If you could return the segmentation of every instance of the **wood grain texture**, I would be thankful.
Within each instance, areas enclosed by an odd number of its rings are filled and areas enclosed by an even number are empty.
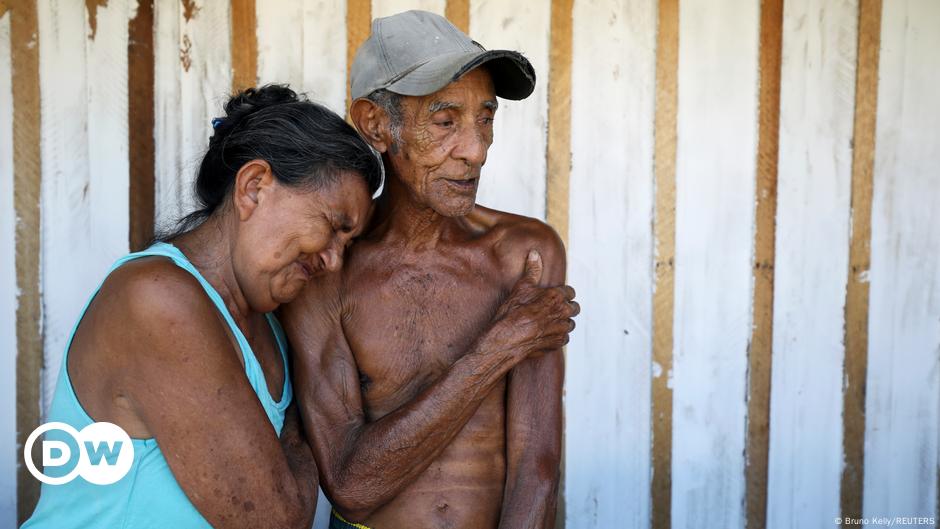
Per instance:
[[[83,5],[64,1],[40,2],[38,11],[39,31],[44,43],[40,48],[41,110],[45,118],[42,124],[42,258],[44,365],[42,387],[43,414],[47,413],[52,400],[64,350],[79,315],[92,289],[98,284],[113,261],[129,250],[128,113],[128,24],[131,12],[129,1],[112,0],[97,8],[97,33],[93,40]]]
[[[735,0],[681,1],[679,8],[679,43],[677,85],[676,226],[672,466],[672,528],[743,528],[746,421],[747,352],[752,322],[751,302],[753,225],[756,170],[759,15],[757,2],[743,3]]]
[[[10,25],[13,107],[13,136],[14,204],[16,215],[16,252],[15,261],[18,302],[16,312],[16,432],[17,446],[24,446],[27,437],[40,423],[41,370],[43,365],[43,346],[41,320],[42,306],[40,275],[40,191],[42,179],[40,147],[40,129],[41,125],[39,71],[39,46],[38,21],[35,2],[23,0],[9,7]],[[20,524],[32,513],[39,496],[39,484],[22,464],[17,471],[17,517]]]
[[[177,2],[156,2],[155,7],[155,92],[156,182],[155,189],[158,231],[171,228],[180,217],[194,210],[193,181],[212,132],[211,119],[224,115],[223,107],[232,86],[230,2],[201,2],[193,0]]]
[[[940,148],[940,99],[936,98],[940,79],[940,3],[930,0],[895,0],[884,2],[881,22],[872,203],[868,365],[866,391],[864,483],[863,516],[880,516],[884,513],[937,517],[938,505],[937,473],[940,444],[940,323],[940,173],[936,159]]]
[[[446,7],[446,0],[372,0],[371,14],[372,19],[389,16],[409,10],[420,10],[432,12],[441,15],[445,15]]]
[[[565,467],[566,527],[645,529],[650,525],[650,376],[652,331],[654,171],[653,167],[655,88],[651,82],[656,70],[656,0],[601,0],[574,3],[571,114],[571,161],[569,218],[568,281],[576,288],[582,310],[567,349]]]
[[[256,8],[256,0],[231,0],[231,51],[232,73],[232,91],[237,92],[256,85],[258,76],[258,52]],[[265,4],[261,6],[264,11],[275,10],[277,6]]]
[[[370,32],[372,16],[372,0],[347,0],[346,5],[346,65],[347,69],[346,82],[346,101],[345,108],[347,113],[351,103],[349,72],[359,47],[368,37]]]
[[[547,148],[546,152],[547,164],[546,214],[548,223],[558,232],[563,241],[567,242],[569,214],[569,182],[571,166],[571,90],[573,0],[561,0],[552,3],[551,20],[551,44],[549,59]]]
[[[772,381],[769,460],[768,465],[768,527],[796,527],[810,520],[833,520],[840,516],[839,487],[842,465],[842,389],[844,353],[844,309],[848,264],[853,119],[857,30],[856,1],[789,0],[784,4],[780,118],[778,204],[776,242]]]
[[[470,24],[469,20],[470,16],[469,0],[446,0],[445,17],[449,20],[464,33],[468,33]],[[570,12],[570,0],[562,0],[560,9],[564,9],[566,3]],[[554,3],[552,9],[557,9]]]
[[[767,481],[773,326],[773,300],[779,140],[778,136],[780,95],[783,0],[762,0],[761,7],[759,64],[760,72],[758,127],[757,178],[753,271],[753,320],[748,357],[748,402],[746,472],[746,528],[751,529],[762,529],[766,527],[767,498]]]
[[[131,251],[142,250],[154,237],[155,209],[154,95],[154,56],[153,39],[154,23],[153,0],[139,0],[128,30],[128,139],[130,156],[129,161],[129,244]]]
[[[335,112],[343,115],[346,96],[346,0],[278,0],[267,5],[257,13],[258,57],[258,84],[277,82],[289,84],[295,91],[304,92],[311,99],[325,105]]]
[[[871,264],[871,226],[873,177],[875,146],[875,125],[877,109],[878,75],[882,0],[859,0],[857,56],[851,187],[851,221],[848,279],[845,304],[845,355],[843,381],[843,464],[840,491],[840,510],[842,518],[862,518],[863,504],[865,427],[865,395],[869,338],[869,283],[868,276]]]
[[[659,0],[656,57],[655,170],[655,214],[653,224],[655,247],[654,257],[653,326],[652,353],[654,365],[651,382],[652,396],[652,433],[651,526],[656,529],[668,529],[671,525],[671,479],[673,397],[672,391],[674,294],[675,224],[675,185],[678,53],[679,39],[679,11],[678,0]]]
[[[569,222],[569,185],[571,162],[571,91],[573,0],[561,0],[551,3],[551,46],[549,58],[548,121],[546,156],[547,163],[546,216],[548,224],[554,228],[567,247]],[[560,472],[559,494],[556,517],[556,528],[563,529],[565,522],[565,452],[563,448]],[[447,6],[449,14],[456,1],[449,0]],[[464,10],[469,18],[469,3],[464,1]]]
[[[155,181],[154,185],[155,229],[158,233],[170,229],[175,221],[183,215],[182,206],[183,191],[180,187],[182,176],[181,91],[180,86],[182,71],[181,61],[184,56],[181,46],[181,2],[154,2],[154,73],[155,77],[154,94]]]
[[[520,50],[533,65],[537,79],[535,90],[527,99],[520,101],[500,100],[494,126],[494,141],[488,152],[486,163],[482,171],[477,203],[488,207],[545,220],[546,196],[546,156],[548,109],[548,85],[549,65],[550,7],[548,3],[529,2],[507,3],[494,0],[471,0],[470,36],[488,49]]]
[[[0,5],[0,527],[16,527],[16,487],[18,462],[21,458],[16,439],[16,326],[17,294],[15,257],[16,253],[16,225],[14,195],[13,145],[13,114],[11,34],[10,19],[5,5]]]

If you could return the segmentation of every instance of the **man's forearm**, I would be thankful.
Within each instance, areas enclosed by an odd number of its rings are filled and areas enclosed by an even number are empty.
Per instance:
[[[403,488],[412,482],[437,458],[476,411],[480,404],[515,363],[512,355],[487,353],[481,348],[475,348],[454,364],[434,383],[406,405],[376,421],[362,425],[355,434],[332,485],[334,500],[352,516],[365,516],[396,496]]]

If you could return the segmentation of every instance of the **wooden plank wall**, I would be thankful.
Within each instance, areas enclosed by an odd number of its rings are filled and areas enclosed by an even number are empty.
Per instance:
[[[940,379],[940,174],[936,156],[940,149],[940,131],[936,125],[940,110],[936,95],[940,80],[940,4],[930,0],[885,1],[882,6],[880,74],[874,158],[871,239],[869,362],[866,402],[866,439],[863,516],[902,512],[915,516],[937,516],[938,439]]]
[[[855,80],[857,3],[821,0],[789,0],[784,2],[780,113],[773,349],[768,477],[768,527],[794,527],[806,523],[805,512],[818,513],[823,521],[840,517],[839,492],[842,464],[842,395],[844,310],[848,263],[854,93]]]
[[[648,82],[654,71],[654,41],[655,3],[649,0],[628,0],[606,3],[574,2],[571,125],[572,172],[570,177],[569,226],[569,281],[577,287],[585,324],[568,345],[566,408],[566,517],[570,528],[616,521],[616,527],[644,527],[649,518],[650,462],[650,345],[653,244],[650,227],[653,205],[653,131],[654,89]]]
[[[10,14],[0,3],[0,353],[0,442],[0,526],[13,527],[16,523],[16,473],[18,454],[16,436],[10,434],[16,431],[16,338],[17,282],[15,263],[16,246],[15,239],[16,212],[14,208],[13,153],[13,112],[11,36]]]
[[[937,168],[940,70],[940,4],[932,0],[518,0],[164,0],[0,0],[0,248],[0,429],[0,527],[26,518],[36,501],[37,483],[23,471],[18,448],[48,405],[64,345],[79,310],[111,261],[192,209],[191,183],[220,107],[232,90],[257,83],[285,82],[342,114],[348,104],[347,71],[372,19],[415,7],[445,14],[486,46],[519,49],[534,63],[539,82],[532,98],[502,102],[479,196],[481,204],[545,219],[554,225],[569,246],[569,278],[584,308],[567,353],[565,458],[558,528],[743,528],[835,527],[837,518],[916,516],[937,517],[940,487],[940,172]],[[321,500],[316,526],[324,527],[329,504]]]

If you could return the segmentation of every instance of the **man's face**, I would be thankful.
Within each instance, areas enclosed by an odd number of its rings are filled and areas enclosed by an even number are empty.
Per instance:
[[[488,149],[493,140],[493,121],[497,106],[493,84],[489,72],[482,68],[476,68],[436,93],[425,96],[401,98],[403,120],[400,144],[393,144],[387,154],[394,171],[418,203],[428,206],[439,214],[450,217],[466,215],[471,211],[475,203],[481,169],[485,162]]]

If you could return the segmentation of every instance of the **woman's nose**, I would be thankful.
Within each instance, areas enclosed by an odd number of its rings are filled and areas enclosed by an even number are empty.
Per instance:
[[[321,258],[324,264],[325,269],[330,272],[336,272],[342,267],[343,259],[343,250],[342,246],[332,245],[331,247],[321,252]]]

